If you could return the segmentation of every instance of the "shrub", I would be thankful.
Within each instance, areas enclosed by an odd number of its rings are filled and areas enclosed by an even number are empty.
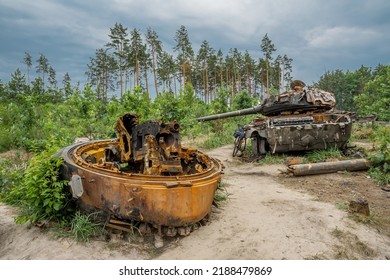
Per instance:
[[[373,137],[374,142],[377,148],[377,152],[369,156],[370,161],[372,162],[372,166],[369,171],[371,176],[380,184],[390,184],[390,148],[389,150],[390,144],[390,128],[385,126],[379,127],[375,130]]]
[[[62,219],[66,216],[64,212],[70,200],[70,192],[66,192],[67,181],[59,179],[59,169],[62,163],[62,159],[53,157],[51,151],[46,151],[33,157],[30,161],[26,170],[22,181],[20,185],[16,185],[9,193],[7,200],[24,208],[23,214],[17,218],[17,222],[22,223],[29,221],[32,222],[37,222],[41,220],[58,220]]]

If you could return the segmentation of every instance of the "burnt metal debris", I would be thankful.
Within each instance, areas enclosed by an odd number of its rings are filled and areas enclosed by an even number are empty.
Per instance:
[[[70,181],[70,190],[82,210],[89,213],[100,211],[107,217],[110,227],[129,231],[132,222],[139,222],[141,231],[147,232],[156,227],[160,235],[189,235],[192,225],[202,220],[210,212],[216,189],[220,181],[223,167],[219,161],[193,148],[181,146],[180,139],[180,125],[176,122],[165,123],[161,121],[149,121],[138,124],[139,115],[131,114],[126,114],[118,120],[116,127],[118,139],[92,141],[77,144],[64,148],[61,152],[64,162],[61,174]]]
[[[259,156],[269,153],[273,154],[286,152],[320,150],[327,149],[333,147],[343,150],[347,147],[347,143],[351,135],[352,125],[351,112],[338,112],[335,108],[336,103],[334,94],[312,87],[305,88],[305,84],[302,81],[296,80],[291,83],[291,90],[277,95],[272,95],[261,104],[252,108],[219,114],[198,118],[197,120],[201,122],[227,118],[244,115],[257,114],[261,114],[262,116],[257,117],[249,124],[242,127],[240,131],[236,131],[234,136],[235,138],[233,156],[240,156],[245,148],[247,139],[252,139],[252,155]]]

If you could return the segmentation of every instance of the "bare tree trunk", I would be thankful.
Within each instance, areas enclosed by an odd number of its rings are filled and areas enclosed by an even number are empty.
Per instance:
[[[120,95],[122,98],[123,94],[123,83],[122,78],[123,80],[122,73],[122,57],[123,51],[122,53],[122,49],[120,46],[119,53],[119,60],[120,60],[119,64],[120,78]]]
[[[136,61],[136,86],[139,86],[140,85],[139,81],[140,83],[140,77],[139,62],[137,58]]]
[[[205,73],[205,85],[206,93],[208,97],[208,101],[210,102],[211,100],[209,91],[208,86],[209,82],[208,71],[206,68]]]
[[[247,73],[246,84],[246,88],[249,95],[251,95],[250,79],[250,68],[248,64],[247,67]]]
[[[182,79],[183,81],[181,85],[180,84],[181,89],[184,89],[184,87],[186,83],[186,75],[185,77],[186,73],[186,65],[187,64],[183,63],[183,68],[182,66],[183,75]],[[176,96],[176,91],[175,94]]]
[[[269,80],[268,65],[268,59],[266,62],[266,99],[269,95]]]
[[[152,61],[152,65],[154,77],[154,82],[156,94],[157,97],[159,93],[158,92],[157,76],[156,71],[155,53],[155,52],[154,48],[152,51],[152,57],[153,55]]]

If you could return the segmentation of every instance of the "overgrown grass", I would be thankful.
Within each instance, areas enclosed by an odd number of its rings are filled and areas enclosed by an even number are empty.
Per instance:
[[[207,149],[211,149],[221,147],[221,146],[233,143],[234,139],[232,135],[222,134],[224,135],[218,135],[214,133],[211,133],[208,135],[208,139],[202,144],[201,145],[202,148]]]
[[[276,154],[270,155],[272,154],[266,154],[264,158],[258,160],[257,163],[257,164],[262,165],[282,164],[287,160],[287,155],[283,154]]]
[[[343,158],[343,156],[340,150],[336,148],[333,147],[326,150],[322,150],[314,151],[309,153],[305,156],[308,161],[311,162],[315,163],[316,162],[323,162],[332,159],[339,159]]]
[[[219,207],[221,203],[227,201],[230,195],[227,190],[224,182],[222,181],[221,181],[218,186],[215,193],[214,197],[214,201]]]
[[[241,116],[239,117],[235,117],[233,118],[216,120],[201,124],[201,127],[203,127],[203,134],[208,136],[202,145],[202,148],[211,149],[234,143],[234,133],[238,128],[250,123],[254,116]],[[199,129],[199,126],[196,127]],[[248,149],[249,148],[247,144]]]
[[[93,221],[92,218],[96,213],[93,213],[88,215],[84,215],[77,211],[74,216],[70,224],[71,226],[71,233],[73,237],[76,241],[87,242],[92,238],[103,233],[103,229],[101,225],[100,224]]]

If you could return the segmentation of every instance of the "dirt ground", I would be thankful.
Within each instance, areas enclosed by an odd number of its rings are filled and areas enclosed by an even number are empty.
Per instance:
[[[14,208],[0,204],[0,259],[180,259],[220,260],[237,259],[303,260],[310,259],[348,259],[383,260],[390,259],[390,193],[383,190],[371,180],[366,172],[344,172],[332,174],[298,177],[287,176],[280,171],[286,170],[286,165],[262,165],[242,161],[231,156],[232,146],[228,145],[206,153],[221,160],[225,167],[223,178],[223,186],[228,199],[220,204],[220,208],[213,208],[208,222],[186,237],[164,239],[162,248],[156,248],[152,237],[126,236],[124,239],[118,235],[112,235],[110,240],[95,240],[85,244],[76,242],[69,238],[55,238],[54,232],[27,225],[16,225],[12,218],[17,214]],[[348,213],[349,200],[361,197],[368,201],[371,215],[367,217],[359,216]]]

